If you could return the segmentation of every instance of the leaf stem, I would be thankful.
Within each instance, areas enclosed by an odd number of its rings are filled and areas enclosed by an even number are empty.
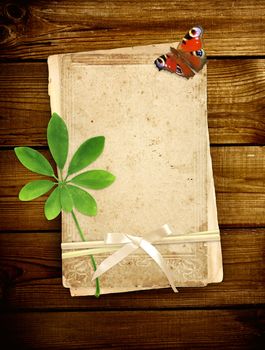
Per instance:
[[[82,241],[86,241],[86,239],[81,228],[79,224],[76,216],[73,210],[72,209],[71,213],[77,228],[80,236],[82,240]]]
[[[62,181],[63,181],[62,169],[59,168],[59,172],[58,176],[61,182]]]
[[[58,182],[59,181],[58,177],[54,174],[52,175],[54,179],[55,178]]]
[[[76,216],[73,210],[72,209],[71,213],[74,221],[78,230],[80,236],[82,240],[82,241],[86,241],[86,239],[82,230],[80,226]],[[96,291],[95,296],[98,297],[100,296],[100,285],[99,280],[100,279],[96,278]],[[93,255],[90,255],[91,262],[93,267],[93,270],[96,271],[97,267],[96,262]]]

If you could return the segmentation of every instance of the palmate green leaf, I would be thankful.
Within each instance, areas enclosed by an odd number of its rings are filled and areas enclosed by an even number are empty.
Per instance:
[[[115,180],[115,176],[109,172],[108,172],[104,170],[92,170],[83,173],[71,179],[71,182],[82,187],[83,187],[96,190],[105,188],[111,185]]]
[[[19,194],[19,199],[22,201],[29,201],[39,197],[48,192],[56,183],[49,180],[36,180],[26,184],[20,191]]]
[[[20,162],[28,169],[36,173],[48,176],[53,176],[54,172],[52,167],[48,161],[42,154],[35,150],[29,147],[16,147],[15,149],[15,153]]]
[[[57,114],[53,113],[48,125],[47,132],[47,138],[50,151],[56,163],[60,169],[63,169],[67,158],[68,152],[68,132],[67,127],[63,119]]]
[[[60,187],[60,194],[61,206],[63,210],[67,212],[71,212],[73,208],[73,200],[71,195],[68,189],[68,186],[64,185],[65,186]]]
[[[89,194],[85,191],[75,186],[69,185],[68,186],[67,185],[68,189],[69,190],[72,197],[74,203],[74,207],[81,213],[88,216],[96,216],[97,212],[97,205],[95,199]]]
[[[48,220],[51,220],[55,218],[60,214],[61,210],[60,191],[59,187],[56,187],[52,193],[50,195],[47,200],[46,200],[44,209],[45,215]]]
[[[92,138],[91,138],[85,141],[78,149],[73,156],[73,157],[69,165],[68,171],[68,175],[70,175],[81,170],[92,163],[93,162],[98,158],[103,151],[104,148],[105,138],[104,136],[100,136]]]

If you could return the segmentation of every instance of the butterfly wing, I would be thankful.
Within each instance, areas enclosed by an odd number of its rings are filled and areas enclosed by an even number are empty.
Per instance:
[[[194,76],[194,73],[191,68],[187,65],[185,61],[183,61],[182,57],[176,54],[171,54],[173,55],[168,55],[168,57],[166,63],[165,69],[171,72],[187,78],[187,79]]]
[[[159,70],[166,70],[172,73],[175,73],[188,79],[191,77],[193,77],[195,73],[193,71],[186,63],[182,58],[177,51],[175,49],[175,53],[171,52],[165,55],[160,56],[160,57],[155,60],[155,64]]]
[[[202,42],[203,28],[199,26],[196,26],[192,28],[187,32],[178,46],[178,49],[182,51],[189,52],[196,51],[202,49],[203,44]]]
[[[177,50],[173,48],[171,48],[171,52],[175,55],[178,53],[182,58],[186,64],[190,66],[194,71],[199,72],[203,67],[206,62],[206,55],[204,50],[202,49],[196,51],[190,52],[188,52]]]
[[[202,40],[203,30],[201,26],[195,26],[188,31],[178,46],[177,50],[171,47],[171,53],[172,51],[175,55],[175,51],[178,51],[185,61],[189,64],[191,68],[197,72],[201,70],[206,62],[206,54],[203,48],[203,44]]]

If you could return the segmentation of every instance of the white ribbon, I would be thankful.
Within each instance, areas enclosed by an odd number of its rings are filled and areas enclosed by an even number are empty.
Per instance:
[[[115,252],[107,258],[100,264],[95,272],[92,277],[92,281],[99,277],[121,261],[139,248],[142,248],[159,266],[166,276],[174,292],[178,292],[174,284],[174,280],[172,274],[168,268],[166,263],[162,256],[159,252],[150,242],[158,240],[171,234],[172,233],[168,225],[164,225],[159,229],[155,231],[150,232],[145,239],[141,237],[136,236],[127,234],[115,233],[108,233],[105,238],[105,244],[124,244],[124,246]]]
[[[138,249],[141,248],[155,261],[166,276],[174,292],[178,292],[175,286],[173,277],[165,261],[159,251],[150,242],[156,242],[156,244],[169,244],[191,242],[220,241],[220,237],[219,230],[205,231],[174,236],[170,236],[172,232],[168,225],[166,224],[159,229],[151,232],[146,235],[145,238],[133,235],[121,233],[106,233],[104,241],[63,243],[61,244],[62,249],[69,250],[74,249],[91,248],[83,250],[66,252],[61,255],[63,259],[115,251],[115,252],[104,260],[98,267],[92,277],[92,281],[99,277],[120,262],[125,258]]]

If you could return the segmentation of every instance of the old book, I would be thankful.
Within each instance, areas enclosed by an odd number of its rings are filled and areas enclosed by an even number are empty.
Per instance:
[[[91,137],[104,135],[106,139],[104,154],[88,168],[93,169],[106,169],[116,175],[116,181],[112,186],[101,191],[89,191],[97,200],[99,211],[97,217],[87,217],[77,213],[78,219],[85,232],[88,241],[102,241],[106,233],[111,232],[129,233],[144,237],[150,232],[168,223],[173,232],[173,236],[211,230],[218,230],[218,225],[214,186],[210,154],[207,120],[207,66],[191,79],[187,80],[169,72],[158,72],[153,63],[158,56],[168,51],[170,44],[137,47],[50,56],[48,61],[49,69],[49,90],[52,112],[56,112],[63,117],[69,129],[70,139],[70,158],[81,142]],[[157,246],[173,275],[176,286],[202,286],[222,280],[222,267],[221,246],[219,241],[192,242],[184,241],[180,243],[162,244]],[[162,271],[143,250],[139,249],[100,277],[101,293],[110,293],[168,287],[169,283]],[[70,289],[72,295],[92,295],[95,291],[95,283],[90,280],[93,272],[88,256],[65,259],[62,265],[64,286]],[[62,222],[62,242],[79,242],[80,238],[71,215],[63,213]],[[105,253],[94,256],[98,264],[112,253]]]

